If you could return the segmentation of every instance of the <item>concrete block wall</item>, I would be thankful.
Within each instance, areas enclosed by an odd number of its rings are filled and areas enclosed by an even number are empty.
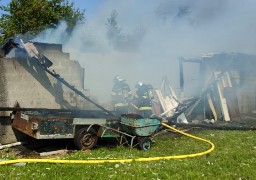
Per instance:
[[[97,109],[96,107],[79,96],[53,77],[40,68],[34,61],[24,56],[24,51],[15,51],[15,58],[4,58],[0,59],[0,107],[14,107],[17,101],[22,108],[37,108],[60,109]],[[86,95],[89,93],[84,90],[84,70],[77,61],[73,61],[69,59],[69,54],[62,52],[62,46],[57,44],[47,44],[35,43],[36,48],[53,62],[53,66],[48,69],[57,73],[73,86]],[[0,112],[0,143],[5,144],[17,141],[16,134],[11,127],[10,112]]]

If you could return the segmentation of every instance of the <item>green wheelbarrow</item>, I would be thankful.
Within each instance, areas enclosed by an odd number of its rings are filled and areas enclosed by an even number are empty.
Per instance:
[[[120,127],[120,131],[124,132],[127,136],[127,133],[131,138],[130,142],[130,146],[138,145],[139,149],[144,150],[148,150],[151,148],[152,144],[152,135],[156,133],[157,130],[161,124],[161,120],[156,118],[143,118],[142,116],[135,114],[125,114],[121,116]],[[136,141],[137,139],[137,144],[133,141]]]

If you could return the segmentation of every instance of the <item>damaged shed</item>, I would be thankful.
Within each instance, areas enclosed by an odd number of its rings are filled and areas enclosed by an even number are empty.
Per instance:
[[[256,119],[256,73],[255,69],[256,63],[256,56],[247,54],[237,53],[222,53],[218,54],[206,54],[198,59],[188,59],[180,58],[180,86],[183,97],[192,92],[194,96],[199,96],[199,99],[191,107],[187,109],[186,114],[187,119],[191,121],[196,120],[212,119],[215,121],[244,121],[249,120],[251,121]],[[191,80],[191,77],[195,77],[196,74],[196,79]],[[192,72],[191,67],[195,67]]]

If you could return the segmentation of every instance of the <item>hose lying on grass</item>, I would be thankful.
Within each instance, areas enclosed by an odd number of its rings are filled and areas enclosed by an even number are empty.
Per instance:
[[[161,160],[178,159],[195,157],[204,155],[208,154],[213,151],[215,147],[213,143],[208,140],[198,137],[192,135],[179,130],[172,127],[164,123],[162,123],[162,125],[174,131],[184,135],[198,140],[203,141],[211,145],[211,148],[205,151],[197,153],[192,154],[178,155],[169,156],[153,157],[144,158],[128,159],[113,159],[87,160],[67,160],[47,159],[23,159],[9,160],[0,162],[0,165],[4,165],[18,163],[32,163],[30,162],[37,163],[52,163],[71,164],[91,164],[110,163],[120,163],[139,162],[154,161]]]

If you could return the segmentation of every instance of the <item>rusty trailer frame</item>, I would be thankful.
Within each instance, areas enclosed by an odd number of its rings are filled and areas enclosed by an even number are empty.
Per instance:
[[[80,127],[89,126],[92,124],[106,124],[106,118],[76,118],[68,116],[48,116],[44,114],[28,113],[27,111],[26,113],[22,112],[15,112],[15,113],[12,118],[12,127],[36,139],[55,139],[74,138],[74,137],[76,130],[80,128]]]

